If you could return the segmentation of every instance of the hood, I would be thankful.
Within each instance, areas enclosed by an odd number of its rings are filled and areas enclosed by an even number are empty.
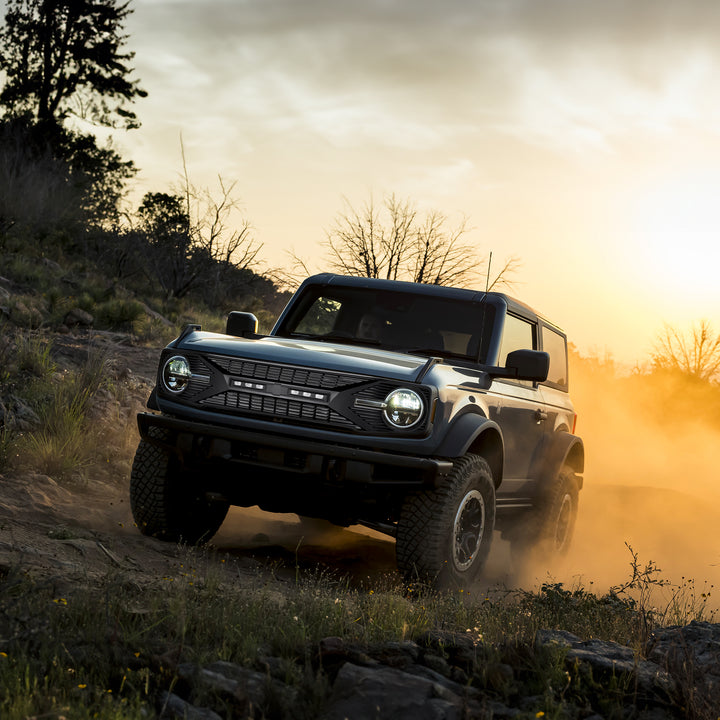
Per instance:
[[[188,334],[172,346],[178,349],[185,349],[203,354],[215,354],[281,364],[288,364],[320,369],[385,377],[414,383],[420,372],[430,362],[427,357],[394,352],[372,347],[273,337],[250,339],[199,331]]]

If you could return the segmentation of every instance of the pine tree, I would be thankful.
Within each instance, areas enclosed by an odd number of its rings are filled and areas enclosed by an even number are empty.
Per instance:
[[[115,0],[8,0],[4,27],[0,33],[0,68],[5,74],[5,84],[0,95],[0,105],[8,114],[17,116],[29,113],[41,124],[53,122],[59,124],[71,114],[104,126],[132,128],[138,126],[137,116],[127,105],[132,101],[147,94],[130,76],[134,70],[128,65],[135,53],[122,51],[127,37],[123,32],[124,21],[131,12],[128,2],[120,3]]]

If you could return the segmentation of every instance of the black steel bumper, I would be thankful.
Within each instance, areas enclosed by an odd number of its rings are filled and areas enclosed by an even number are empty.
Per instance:
[[[317,476],[335,482],[356,482],[389,485],[406,485],[433,486],[438,478],[447,475],[454,465],[450,460],[413,456],[316,441],[243,428],[236,428],[187,420],[171,416],[140,412],[137,419],[141,437],[148,442],[165,447],[179,456],[185,464],[196,465],[208,462],[246,465],[293,474]]]

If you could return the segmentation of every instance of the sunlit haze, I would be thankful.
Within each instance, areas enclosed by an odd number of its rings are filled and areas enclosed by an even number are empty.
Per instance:
[[[498,264],[512,255],[522,260],[512,292],[561,325],[583,352],[610,353],[623,364],[643,363],[664,321],[683,327],[706,317],[720,330],[720,242],[720,45],[720,4],[712,0],[651,0],[621,1],[533,0],[373,0],[363,3],[333,0],[134,0],[127,27],[136,73],[149,96],[135,105],[142,128],[115,136],[116,147],[141,168],[132,200],[147,191],[167,191],[182,170],[181,135],[191,181],[200,187],[216,188],[217,176],[233,181],[269,268],[286,265],[288,248],[308,259],[313,268],[322,269],[321,243],[346,199],[356,207],[390,192],[415,201],[420,209],[437,209],[457,223],[466,216],[481,258],[491,251]]]

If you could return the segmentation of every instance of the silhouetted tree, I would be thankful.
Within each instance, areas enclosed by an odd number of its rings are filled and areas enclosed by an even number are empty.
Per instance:
[[[21,226],[30,228],[69,227],[76,223],[112,224],[117,218],[118,202],[124,190],[125,182],[135,174],[133,162],[123,160],[111,146],[99,147],[94,137],[57,125],[40,126],[27,115],[0,119],[0,221],[9,226],[17,223]]]
[[[181,147],[183,167],[183,177],[182,192],[184,196],[195,253],[196,263],[204,260],[203,285],[203,298],[210,306],[215,307],[226,303],[229,298],[236,298],[239,289],[252,283],[257,276],[254,271],[258,264],[258,255],[262,247],[252,236],[252,228],[246,217],[242,216],[239,199],[232,194],[237,182],[227,183],[218,175],[219,195],[215,195],[208,189],[199,190],[190,181],[182,138]]]
[[[666,325],[656,341],[651,356],[653,368],[657,370],[678,371],[699,380],[710,381],[720,373],[720,334],[716,334],[708,320],[702,320],[698,323],[693,325],[689,333],[685,333],[670,325]]]
[[[146,271],[158,281],[168,297],[182,297],[195,289],[209,305],[216,306],[223,303],[242,286],[249,284],[255,277],[254,270],[258,263],[257,257],[262,245],[255,242],[249,222],[241,216],[237,222],[231,222],[231,214],[239,209],[237,200],[232,195],[234,184],[227,186],[220,177],[220,194],[217,198],[208,190],[198,190],[189,183],[186,174],[184,185],[175,193],[146,193],[138,212],[139,229],[148,238]]]
[[[125,182],[136,173],[133,163],[122,159],[110,144],[100,148],[95,137],[67,124],[65,120],[71,115],[105,126],[132,128],[138,126],[137,117],[128,105],[133,99],[147,95],[130,76],[132,69],[128,64],[134,54],[121,51],[126,38],[122,31],[124,21],[129,13],[128,4],[110,0],[8,0],[4,26],[0,31],[0,70],[4,75],[0,101],[0,110],[4,111],[0,136],[0,164],[6,171],[0,181],[9,190],[19,184],[26,190],[34,190],[40,195],[30,199],[30,206],[47,207],[51,212],[34,214],[43,223],[80,221],[108,225],[117,221],[117,207]],[[25,203],[12,200],[18,192],[9,192],[2,210],[6,223],[27,219]],[[67,202],[61,213],[55,212],[60,206],[45,189],[56,188]]]
[[[446,216],[435,210],[421,217],[410,200],[400,201],[394,194],[386,197],[382,208],[378,209],[372,199],[358,211],[346,201],[346,210],[339,214],[325,241],[330,269],[346,275],[402,280],[439,285],[467,286],[473,283],[492,286],[508,282],[508,275],[516,268],[518,261],[512,257],[492,278],[485,278],[482,273],[483,262],[473,244],[465,240],[467,229],[465,220],[455,228],[449,227]],[[296,262],[305,270],[307,265],[296,258]]]
[[[13,115],[31,114],[37,122],[59,124],[70,114],[106,126],[138,127],[137,117],[127,103],[147,94],[136,82],[128,78],[134,70],[128,64],[135,54],[121,51],[127,37],[123,32],[124,21],[131,12],[128,2],[120,3],[115,0],[8,0],[4,27],[0,33],[0,68],[5,74],[5,84],[0,95],[0,105]]]
[[[183,297],[192,287],[197,280],[202,269],[198,263],[192,264],[193,245],[189,216],[184,198],[180,195],[164,193],[146,193],[138,210],[140,229],[147,237],[146,270],[147,274],[159,282],[167,297]]]

